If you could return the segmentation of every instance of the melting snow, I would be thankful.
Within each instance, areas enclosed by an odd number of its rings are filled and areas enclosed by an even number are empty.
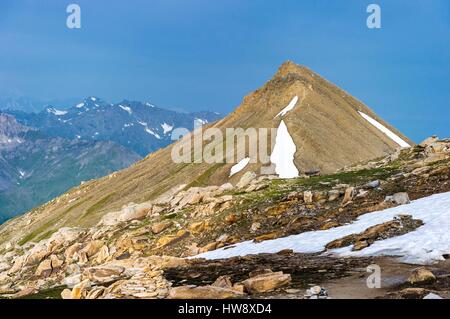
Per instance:
[[[156,107],[154,105],[148,102],[146,102],[145,105],[153,108]]]
[[[245,158],[240,161],[231,168],[229,177],[230,177],[239,172],[247,166],[250,160],[250,158],[248,157],[246,158]]]
[[[270,159],[273,164],[275,164],[275,171],[277,175],[281,178],[294,178],[299,176],[299,172],[294,163],[294,157],[296,150],[296,146],[292,138],[289,133],[286,125],[284,121],[282,120],[277,130],[277,134],[273,151]]]
[[[196,257],[211,259],[226,258],[251,254],[266,253],[274,253],[288,248],[299,253],[312,253],[324,251],[326,244],[332,241],[351,234],[359,233],[372,226],[390,221],[399,214],[408,214],[423,221],[424,225],[409,233],[388,239],[377,241],[370,246],[360,251],[351,251],[352,246],[329,251],[338,256],[400,256],[402,262],[418,264],[426,264],[445,259],[441,255],[450,253],[450,196],[450,192],[437,194],[413,201],[409,204],[361,215],[357,220],[350,224],[326,230],[305,232],[300,234],[258,243],[248,241],[237,244],[233,248],[216,250],[202,254]]]
[[[287,106],[279,113],[273,118],[275,118],[279,116],[283,117],[286,113],[292,110],[296,105],[298,101],[298,96],[295,96]]]
[[[371,124],[377,128],[395,142],[402,147],[409,147],[411,146],[397,135],[380,123],[374,119],[367,115],[359,111],[358,112],[359,114]]]
[[[164,132],[163,133],[165,134],[171,131],[172,131],[173,128],[174,127],[166,123],[163,123],[161,126]]]
[[[81,108],[85,106],[85,104],[83,103],[79,103],[81,104],[76,105],[76,108]]]
[[[127,112],[131,115],[132,114],[132,110],[131,108],[127,106],[119,105],[120,108]]]
[[[46,112],[53,114],[57,116],[62,116],[68,113],[69,112],[65,111],[58,110],[54,108],[50,108],[46,110],[48,111]]]
[[[145,130],[146,132],[154,136],[158,139],[161,139],[160,135],[159,135],[150,129],[146,127]]]

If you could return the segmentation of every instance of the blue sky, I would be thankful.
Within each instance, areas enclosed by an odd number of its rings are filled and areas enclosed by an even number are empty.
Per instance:
[[[135,0],[131,1],[97,0],[1,0],[0,8],[0,95],[14,94],[46,99],[59,99],[95,95],[114,102],[123,99],[149,100],[161,106],[189,111],[206,109],[227,113],[237,106],[244,95],[257,88],[270,78],[282,62],[289,59],[309,67],[363,101],[385,119],[417,142],[432,134],[450,137],[450,2],[446,0],[345,0],[276,1],[262,0]],[[82,11],[82,29],[72,31],[66,27],[66,6],[71,3],[80,4]],[[382,27],[379,31],[366,28],[366,6],[371,3],[378,3],[382,9]]]

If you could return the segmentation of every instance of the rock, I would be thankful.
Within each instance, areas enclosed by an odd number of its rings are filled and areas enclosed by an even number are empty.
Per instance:
[[[180,230],[174,235],[170,235],[162,237],[158,240],[158,246],[162,247],[174,244],[190,236],[190,232],[185,230]]]
[[[87,256],[89,258],[97,254],[104,245],[104,242],[101,240],[92,240],[94,241],[90,241],[82,250]]]
[[[232,289],[233,288],[233,284],[232,284],[230,276],[228,276],[224,275],[226,276],[221,276],[216,279],[216,281],[211,285],[217,287]]]
[[[352,201],[354,196],[355,196],[355,188],[353,187],[349,187],[345,190],[344,197],[344,198],[341,204],[341,205],[345,205]]]
[[[440,139],[435,135],[434,135],[430,137],[421,142],[419,145],[423,147],[426,147],[431,145],[438,141]]]
[[[391,202],[400,205],[402,205],[410,203],[410,199],[409,198],[408,193],[404,192],[399,192],[401,193],[395,193],[394,195],[390,196],[386,196],[385,201],[386,202]]]
[[[262,293],[274,290],[288,285],[291,281],[291,276],[288,274],[284,274],[281,272],[276,272],[272,273],[263,274],[258,276],[252,277],[242,282],[248,292],[253,293]]]
[[[100,264],[104,262],[109,258],[110,254],[108,246],[105,245],[101,247],[99,252],[98,253],[96,260],[97,263]]]
[[[423,284],[432,283],[437,280],[435,276],[432,272],[425,268],[421,267],[414,270],[408,279],[408,282],[413,285],[418,284]]]
[[[171,299],[225,299],[238,298],[243,296],[244,294],[236,290],[225,288],[213,286],[199,286],[201,287],[193,286],[181,286],[179,287],[171,288],[169,292],[168,298]]]
[[[47,277],[51,275],[52,273],[56,271],[61,267],[62,263],[54,254],[50,258],[45,260],[40,263],[35,272],[35,275],[39,277]]]
[[[257,177],[256,173],[252,172],[253,171],[249,171],[244,174],[236,185],[236,188],[241,189],[249,185],[251,181],[255,179]]]
[[[222,192],[230,191],[234,189],[233,185],[230,183],[226,183],[224,184],[219,187],[219,191]]]
[[[320,169],[310,169],[304,172],[304,174],[308,176],[319,176],[320,174]]]
[[[337,190],[332,190],[328,192],[328,201],[333,201],[337,200],[340,196],[340,192]]]
[[[303,194],[303,199],[305,203],[309,204],[313,202],[313,195],[312,191],[305,191]]]
[[[154,234],[158,234],[162,232],[173,225],[173,222],[171,221],[165,221],[167,222],[163,222],[155,224],[151,226],[151,230]]]
[[[125,268],[121,266],[104,264],[102,265],[85,269],[84,274],[90,281],[101,283],[105,283],[113,281],[120,277],[124,272]]]
[[[262,241],[274,239],[278,237],[280,235],[276,232],[274,232],[270,233],[264,234],[255,238],[254,237],[254,242],[262,242]]]
[[[72,261],[75,254],[76,253],[81,250],[81,249],[83,245],[80,243],[76,243],[70,246],[70,247],[66,249],[65,253],[65,257],[66,261],[70,262]]]
[[[84,280],[84,281],[74,286],[74,287],[71,292],[70,299],[81,299],[85,296],[87,289],[91,287],[91,284],[89,280]]]
[[[250,230],[252,232],[256,232],[261,226],[262,225],[258,222],[253,222],[255,223],[252,223]]]
[[[240,216],[236,214],[231,214],[225,217],[225,222],[228,224],[233,224],[239,220],[240,218]]]
[[[63,279],[62,284],[67,286],[68,288],[72,288],[78,284],[82,281],[82,275],[80,274],[75,274],[77,275],[70,276]]]
[[[61,293],[61,298],[64,299],[72,299],[71,297],[72,295],[72,291],[69,289],[64,289]]]
[[[210,228],[210,225],[209,220],[200,221],[200,222],[193,223],[189,226],[189,230],[193,235],[198,234],[203,232]]]
[[[311,298],[309,299],[313,299],[312,297],[322,298],[326,298],[328,295],[327,291],[323,288],[319,286],[314,286],[306,290],[306,295],[304,296]]]
[[[121,223],[130,221],[135,220],[140,220],[146,217],[151,211],[153,206],[149,203],[144,203],[136,205],[136,204],[130,206],[124,207],[121,211],[117,212],[112,212],[107,214],[103,216],[99,224],[107,226],[114,226]]]
[[[380,186],[380,181],[378,180],[374,180],[376,181],[372,181],[364,185],[364,188],[368,189],[372,189],[377,188]]]

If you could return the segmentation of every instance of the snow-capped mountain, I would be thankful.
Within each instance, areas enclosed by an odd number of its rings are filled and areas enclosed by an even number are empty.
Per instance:
[[[119,169],[125,168],[141,158],[138,154],[116,143],[108,141],[96,141],[72,139],[67,139],[59,137],[49,137],[41,132],[18,123],[13,116],[0,113],[0,223],[7,218],[23,212],[49,200],[86,180],[101,177]]]
[[[119,103],[112,104],[96,97],[89,97],[66,110],[50,107],[39,113],[27,113],[20,111],[5,111],[14,115],[21,124],[38,129],[49,136],[73,139],[104,141],[113,141],[143,156],[148,154],[172,143],[172,131],[176,128],[185,128],[190,131],[197,125],[213,122],[221,117],[218,113],[208,112],[186,113],[177,112],[160,108],[148,102],[141,102],[125,100]]]

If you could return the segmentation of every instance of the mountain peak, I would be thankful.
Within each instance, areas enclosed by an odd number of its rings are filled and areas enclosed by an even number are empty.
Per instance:
[[[304,74],[304,73],[307,69],[307,68],[301,65],[297,64],[290,60],[287,60],[280,66],[275,76],[281,77],[285,77],[289,74],[295,74],[299,75]]]

